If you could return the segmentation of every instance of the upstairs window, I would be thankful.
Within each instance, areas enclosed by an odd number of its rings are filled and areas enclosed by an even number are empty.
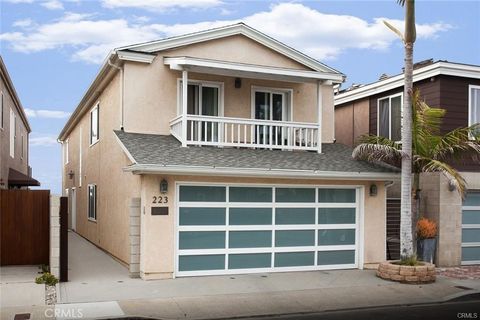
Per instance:
[[[480,86],[473,85],[469,85],[469,126],[479,123],[480,123]]]
[[[16,129],[16,117],[14,112],[11,108],[10,111],[10,155],[13,159],[15,155]]]
[[[97,196],[97,186],[94,184],[89,184],[88,187],[88,219],[91,220],[96,221],[96,217],[97,201],[96,202]]]
[[[90,112],[90,145],[92,145],[96,143],[99,139],[99,104],[97,104]]]
[[[2,90],[0,93],[0,128],[3,129],[4,127],[4,95]]]
[[[402,101],[403,99],[402,94],[397,94],[379,99],[378,98],[377,111],[377,135],[388,138],[394,141],[401,141],[402,107]]]
[[[66,139],[63,145],[63,151],[64,161],[64,165],[68,164],[69,160],[69,139]]]

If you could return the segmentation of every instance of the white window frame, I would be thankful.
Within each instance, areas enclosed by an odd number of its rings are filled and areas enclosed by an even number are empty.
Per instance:
[[[10,120],[9,118],[10,124],[10,135],[9,139],[10,143],[10,156],[13,158],[15,158],[15,154],[16,130],[16,116],[14,111],[12,110],[14,109],[10,109]]]
[[[5,120],[4,111],[4,95],[3,91],[0,91],[0,130],[3,130],[4,128],[4,118]]]
[[[95,184],[88,184],[87,193],[87,217],[89,221],[97,222],[97,185]],[[93,213],[92,215],[90,204],[90,191],[93,187],[94,193],[93,191],[94,203]]]
[[[381,135],[380,134],[380,105],[380,101],[382,100],[389,99],[389,134],[388,139],[391,139],[391,137],[392,131],[391,133],[392,128],[391,124],[392,106],[391,102],[392,98],[396,98],[396,97],[400,96],[401,121],[401,130],[403,127],[403,93],[399,93],[391,95],[382,97],[377,99],[377,136]]]
[[[286,119],[282,119],[282,121],[293,121],[294,108],[293,101],[293,88],[283,88],[265,87],[253,85],[251,87],[251,119],[255,119],[255,92],[265,92],[271,94],[283,94],[285,102],[283,108],[282,113],[286,115]],[[270,99],[270,108],[272,107],[273,99]],[[271,111],[270,115],[273,117],[273,113]],[[269,122],[274,120],[268,119]]]
[[[89,146],[91,147],[97,143],[98,143],[100,137],[99,136],[100,127],[99,110],[100,102],[97,102],[93,108],[90,111],[89,139]],[[93,121],[93,113],[96,112],[97,130],[97,135],[94,141],[94,137],[92,135]]]
[[[179,196],[175,200],[175,209],[176,219],[174,231],[175,246],[174,253],[174,277],[212,275],[275,272],[346,269],[363,269],[364,261],[364,209],[365,185],[322,185],[290,184],[218,183],[178,181],[175,184],[175,191],[178,196],[181,186],[219,186],[226,187],[226,199],[225,203],[211,202],[180,202]],[[231,249],[202,249],[202,254],[226,254],[225,269],[219,270],[197,271],[179,271],[178,259],[181,254],[193,254],[200,249],[179,249],[179,231],[219,231],[223,226],[180,226],[179,207],[198,207],[200,206],[207,207],[226,207],[227,211],[225,230],[272,230],[272,244],[275,243],[275,230],[293,230],[318,229],[337,229],[342,228],[351,229],[355,228],[355,245],[345,245],[317,246],[318,232],[315,232],[315,247],[292,247]],[[234,251],[234,253],[293,252],[315,251],[315,262],[316,264],[318,251],[345,250],[355,250],[355,264],[321,265],[294,267],[274,267],[273,254],[271,268],[257,268],[228,270],[228,250]],[[248,203],[244,202],[240,203],[229,202],[229,187],[268,187],[273,188],[272,197],[272,202],[266,203],[256,203],[250,207],[269,207],[273,208],[272,217],[272,225],[263,225],[259,228],[253,228],[244,225],[234,226],[228,226],[228,209],[232,207],[248,207]],[[309,225],[275,225],[275,211],[276,207],[315,207],[315,215],[316,223]],[[332,208],[337,207],[349,207],[356,208],[355,224],[346,224],[328,225],[318,224],[318,211],[320,207]],[[290,188],[315,188],[315,202],[310,203],[284,202],[277,204],[275,200],[275,188]],[[335,189],[356,189],[356,203],[318,203],[318,192],[320,188]],[[226,246],[228,246],[228,231],[226,233]]]
[[[473,103],[472,89],[479,90],[480,92],[480,85],[469,85],[468,88],[468,125],[471,126],[475,124],[472,120],[473,120],[473,110],[472,112],[473,107]],[[479,106],[478,106],[480,109],[480,101],[478,101]],[[473,139],[473,136],[470,138]],[[480,124],[480,120],[479,118],[479,122]],[[480,110],[477,111],[480,112]]]
[[[212,87],[218,89],[218,116],[223,118],[224,114],[224,82],[211,81],[192,79],[188,79],[188,84],[195,85],[199,85],[200,88],[199,93],[199,112],[201,116],[202,111],[202,107],[201,103],[202,99],[202,92],[201,87]],[[177,77],[177,116],[180,116],[182,113],[182,79]]]
[[[65,164],[66,166],[69,162],[69,138],[67,138],[64,143],[63,146],[64,166]]]
[[[21,157],[19,157],[23,160],[24,159],[25,149],[25,143],[24,139],[25,137],[22,133],[21,138]]]

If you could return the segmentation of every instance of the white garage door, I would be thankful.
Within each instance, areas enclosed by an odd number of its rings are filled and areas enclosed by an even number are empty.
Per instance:
[[[467,194],[463,203],[462,214],[462,264],[466,265],[469,264],[480,264],[480,191],[469,191]]]
[[[283,271],[358,268],[360,188],[267,186],[239,185],[181,185],[177,186],[178,201],[176,248],[176,276],[185,276]]]

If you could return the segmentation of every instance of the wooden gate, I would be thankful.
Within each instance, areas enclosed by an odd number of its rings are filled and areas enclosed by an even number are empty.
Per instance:
[[[22,265],[49,264],[49,258],[50,202],[50,190],[0,190],[0,236],[1,250],[0,265]]]

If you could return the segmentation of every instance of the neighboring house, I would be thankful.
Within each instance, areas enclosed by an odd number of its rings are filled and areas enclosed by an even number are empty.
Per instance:
[[[385,184],[398,178],[398,170],[352,160],[350,147],[334,143],[333,85],[343,82],[343,74],[243,24],[236,25],[115,49],[107,58],[89,89],[59,135],[64,151],[63,188],[70,197],[72,229],[129,266],[132,273],[147,279],[213,274],[356,268],[385,259]]]
[[[1,78],[0,85],[0,189],[17,188],[22,188],[30,186],[40,186],[39,182],[31,177],[31,168],[29,165],[29,134],[31,131],[27,118],[14,87],[2,57],[0,55],[0,74]]]
[[[437,174],[423,175],[421,187],[424,201],[422,209],[425,214],[436,219],[439,225],[437,264],[446,266],[453,265],[480,263],[480,163],[471,160],[453,163],[468,183],[468,193],[463,201],[456,191],[450,191],[444,177]],[[354,146],[359,135],[370,134],[383,136],[401,141],[401,109],[403,97],[403,74],[390,77],[382,76],[382,80],[341,92],[335,96],[335,137],[339,143]],[[446,113],[441,129],[444,133],[460,127],[468,126],[480,122],[480,66],[440,61],[427,60],[415,65],[413,74],[414,86],[428,105],[445,109]],[[387,232],[389,237],[399,237],[399,203],[400,191],[398,187],[393,187],[388,190]],[[394,258],[398,253],[398,245],[392,250]]]

